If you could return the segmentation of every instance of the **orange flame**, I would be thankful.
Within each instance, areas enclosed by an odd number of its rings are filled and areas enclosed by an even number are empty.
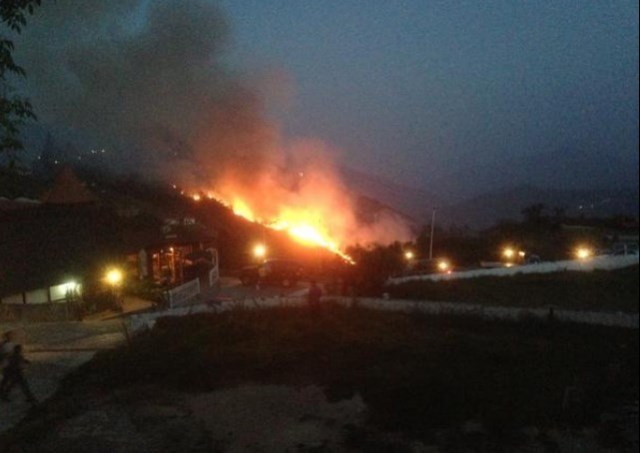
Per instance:
[[[321,220],[322,216],[310,209],[296,209],[291,207],[281,208],[279,214],[269,219],[260,218],[256,215],[248,202],[237,196],[233,197],[231,202],[227,202],[220,194],[212,191],[204,191],[209,199],[213,199],[230,208],[234,214],[247,220],[258,223],[275,230],[287,232],[295,241],[307,246],[316,246],[326,249],[339,256],[351,264],[355,263],[351,257],[342,251],[337,241],[331,238],[331,234]],[[193,199],[197,200],[194,194]]]
[[[237,197],[231,204],[231,208],[234,213],[235,214],[248,220],[256,223],[256,218],[253,213],[248,204]]]
[[[205,188],[189,186],[189,193],[216,200],[232,210],[234,214],[269,228],[285,232],[294,240],[304,245],[323,248],[336,254],[349,262],[354,262],[344,251],[347,245],[358,244],[388,243],[398,240],[407,240],[412,236],[410,229],[405,221],[391,212],[376,212],[374,220],[361,221],[358,216],[357,196],[344,185],[335,167],[325,155],[324,147],[311,144],[295,147],[296,163],[292,164],[296,171],[284,168],[281,162],[244,159],[237,159],[232,166],[220,172],[216,170],[208,183],[204,182]]]
[[[324,248],[338,255],[347,261],[353,264],[352,258],[342,251],[336,241],[332,239],[330,234],[319,219],[319,215],[308,209],[296,209],[289,207],[282,209],[279,215],[275,219],[268,221],[257,221],[268,227],[278,231],[285,231],[295,240],[304,245]],[[247,204],[239,200],[238,203],[234,203],[232,208],[234,213],[254,222],[256,218],[252,213]]]

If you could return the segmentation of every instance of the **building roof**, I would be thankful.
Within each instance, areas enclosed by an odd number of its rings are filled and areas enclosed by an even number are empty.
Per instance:
[[[51,204],[74,204],[93,203],[97,201],[97,198],[75,174],[70,166],[65,166],[57,176],[51,188],[43,197],[43,202]]]

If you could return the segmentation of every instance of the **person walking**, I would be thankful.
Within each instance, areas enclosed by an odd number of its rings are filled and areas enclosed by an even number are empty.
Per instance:
[[[2,334],[2,339],[0,342],[0,364],[3,364],[4,362],[13,351],[13,347],[15,346],[14,337],[14,331],[7,331]]]
[[[22,355],[22,345],[16,344],[13,349],[13,351],[7,360],[7,364],[4,369],[4,373],[2,381],[0,384],[0,398],[6,401],[10,401],[9,395],[12,389],[16,384],[19,385],[27,401],[33,405],[37,404],[37,401],[30,388],[23,374],[23,366],[31,363]]]
[[[5,368],[8,364],[8,360],[13,351],[15,345],[14,340],[14,333],[11,331],[7,331],[2,334],[2,339],[0,342],[0,375],[4,376],[4,372]],[[3,378],[0,382],[4,381]]]

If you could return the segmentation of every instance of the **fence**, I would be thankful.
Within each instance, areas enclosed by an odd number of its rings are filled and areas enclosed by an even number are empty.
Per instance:
[[[194,300],[200,295],[200,280],[196,278],[196,279],[190,281],[172,289],[166,292],[169,305],[170,308],[180,307],[187,305]]]
[[[75,303],[81,299],[82,287],[73,281],[61,284],[22,292],[0,298],[0,319],[4,322],[35,322],[68,321],[72,319],[77,319],[78,314]]]
[[[457,315],[474,316],[485,319],[519,322],[526,319],[553,320],[587,324],[638,329],[640,320],[637,313],[606,313],[564,310],[551,310],[548,308],[529,308],[493,307],[463,303],[396,300],[368,298],[327,297],[325,301],[331,301],[340,305],[350,307],[359,306],[371,309],[453,316]],[[240,299],[223,300],[156,312],[134,315],[128,318],[128,328],[133,335],[152,328],[158,318],[170,316],[183,316],[201,313],[219,313],[235,309],[257,309],[275,307],[302,306],[306,304],[306,297],[281,297],[277,296],[268,298]]]

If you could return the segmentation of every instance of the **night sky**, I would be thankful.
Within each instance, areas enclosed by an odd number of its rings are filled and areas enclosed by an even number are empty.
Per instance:
[[[59,0],[38,10],[17,44],[17,57],[28,73],[27,89],[44,126],[96,132],[104,118],[85,123],[86,112],[102,110],[91,102],[74,113],[70,109],[87,101],[75,97],[90,74],[100,72],[97,66],[84,72],[84,65],[112,62],[120,50],[105,54],[105,46],[116,46],[126,38],[128,49],[135,47],[136,35],[148,25],[150,5],[167,4],[158,35],[174,39],[202,52],[181,52],[175,62],[163,57],[162,65],[182,67],[166,71],[176,77],[172,83],[215,84],[214,94],[228,89],[220,80],[239,77],[263,98],[265,115],[275,122],[284,142],[304,137],[325,141],[339,163],[415,187],[462,196],[517,184],[531,184],[557,188],[638,187],[638,1],[485,1],[369,0],[363,1],[223,0],[210,9],[207,1],[188,2],[199,21],[189,33],[165,19],[172,9],[179,10],[186,2],[166,1],[113,1],[107,6],[77,6],[83,2]],[[183,73],[185,66],[208,70],[201,53],[215,53],[214,77]],[[180,100],[197,98],[195,93],[180,93]],[[137,57],[139,72],[146,60]]]

